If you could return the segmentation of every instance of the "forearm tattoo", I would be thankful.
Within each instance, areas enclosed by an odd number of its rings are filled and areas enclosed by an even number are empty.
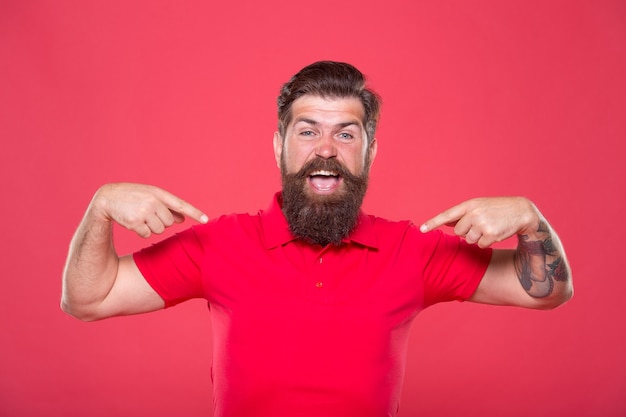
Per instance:
[[[542,220],[537,231],[537,236],[543,237],[543,239],[537,240],[530,240],[530,235],[518,235],[519,243],[515,255],[514,262],[516,271],[519,279],[523,287],[530,296],[537,298],[541,298],[549,296],[552,292],[554,288],[555,282],[566,282],[569,278],[569,273],[564,261],[561,251],[553,241],[549,226]]]

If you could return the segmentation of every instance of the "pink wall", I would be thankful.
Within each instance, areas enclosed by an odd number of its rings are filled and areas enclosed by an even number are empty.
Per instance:
[[[0,320],[0,416],[210,416],[210,322],[204,301],[193,301],[164,312],[87,324],[64,315],[58,307],[61,273],[70,237],[94,191],[103,183],[122,180],[155,183],[185,198],[212,215],[264,208],[280,183],[270,144],[275,125],[275,99],[280,84],[301,67],[320,58],[349,61],[361,68],[384,99],[378,153],[366,210],[390,218],[420,221],[468,197],[518,193],[532,198],[561,234],[573,267],[577,293],[571,303],[551,312],[450,303],[427,310],[414,322],[401,416],[621,416],[626,414],[626,338],[623,294],[626,289],[621,242],[625,234],[626,44],[626,6],[622,1],[400,1],[390,2],[319,0],[310,4],[271,0],[227,2],[5,1],[0,4],[0,106],[2,222]],[[137,249],[148,243],[119,229],[116,237],[120,253]]]

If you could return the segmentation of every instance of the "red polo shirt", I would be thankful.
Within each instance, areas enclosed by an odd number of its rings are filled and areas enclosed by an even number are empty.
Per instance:
[[[214,408],[216,417],[246,416],[377,417],[396,415],[400,397],[410,323],[420,310],[437,302],[468,299],[474,292],[490,261],[491,251],[468,245],[460,239],[437,231],[423,235],[411,222],[393,222],[361,213],[357,227],[341,246],[313,246],[294,238],[281,211],[277,194],[270,208],[255,215],[241,214],[229,215],[192,228],[135,254],[134,259],[145,278],[169,306],[191,298],[206,298],[211,311],[214,349],[213,356]]]

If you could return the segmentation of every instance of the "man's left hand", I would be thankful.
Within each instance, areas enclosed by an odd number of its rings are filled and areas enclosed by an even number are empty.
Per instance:
[[[476,244],[482,248],[487,248],[495,243],[506,239],[517,234],[523,234],[527,231],[537,231],[540,219],[540,215],[537,209],[531,201],[523,197],[492,197],[488,198],[477,198],[466,201],[444,211],[427,221],[419,229],[425,233],[444,225],[454,227],[454,234],[464,238],[469,244]]]

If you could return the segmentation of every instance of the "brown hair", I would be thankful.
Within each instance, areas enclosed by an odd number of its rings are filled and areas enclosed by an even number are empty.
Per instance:
[[[286,128],[291,121],[291,108],[294,101],[304,95],[312,95],[327,98],[345,98],[354,97],[360,99],[365,111],[363,123],[365,127],[369,144],[373,141],[380,110],[381,99],[373,90],[366,88],[366,78],[358,69],[351,65],[346,63],[330,61],[319,61],[307,66],[301,70],[282,86],[277,102],[278,106],[278,127],[280,135],[284,140]]]

